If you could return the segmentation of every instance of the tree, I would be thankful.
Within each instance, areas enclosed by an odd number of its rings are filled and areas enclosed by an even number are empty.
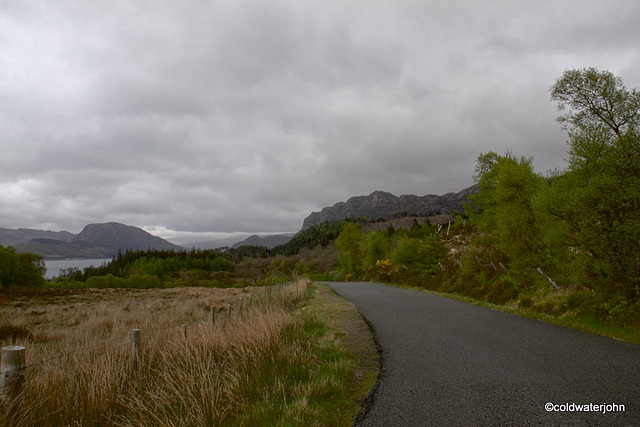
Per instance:
[[[342,272],[350,277],[358,277],[362,271],[365,248],[365,235],[358,223],[347,223],[335,242],[335,247],[339,252],[339,264]]]
[[[640,94],[637,89],[627,90],[623,83],[621,78],[614,76],[610,71],[600,71],[595,68],[588,68],[579,70],[568,70],[557,80],[551,89],[551,99],[557,102],[558,111],[564,111],[568,105],[569,110],[566,114],[560,115],[557,120],[567,128],[571,134],[582,133],[589,130],[608,131],[618,137],[636,129],[640,115]]]
[[[376,266],[378,261],[388,259],[389,246],[389,242],[384,232],[380,231],[375,231],[367,234],[366,237],[366,245],[364,264],[364,268],[368,269]]]
[[[31,253],[16,253],[12,247],[6,247],[0,246],[0,286],[7,287],[12,285],[21,286],[38,286],[44,284],[44,277],[45,267],[43,258],[39,255]]]
[[[552,182],[545,197],[552,202],[546,203],[546,211],[566,228],[564,235],[575,252],[581,255],[584,272],[591,286],[604,293],[622,294],[629,300],[637,299],[640,291],[640,163],[640,139],[638,135],[638,126],[640,122],[640,94],[636,89],[628,90],[620,78],[607,71],[588,69],[566,71],[551,88],[551,99],[557,102],[558,110],[568,112],[559,116],[558,121],[568,130],[570,151],[569,167],[565,174]]]
[[[476,174],[479,186],[479,193],[470,196],[471,202],[466,207],[467,212],[476,222],[479,231],[484,234],[486,243],[499,252],[502,257],[508,260],[512,269],[538,267],[541,260],[541,243],[532,202],[535,195],[544,184],[544,179],[532,171],[532,158],[516,157],[509,152],[502,156],[492,152],[479,154],[477,161]]]

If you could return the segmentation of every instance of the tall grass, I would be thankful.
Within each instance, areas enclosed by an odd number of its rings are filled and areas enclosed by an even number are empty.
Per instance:
[[[11,343],[27,346],[27,364],[24,409],[16,414],[0,413],[0,423],[17,426],[102,425],[206,426],[229,425],[338,425],[331,408],[343,404],[336,396],[344,395],[344,383],[351,373],[351,366],[338,356],[328,362],[318,357],[318,350],[308,338],[309,330],[320,325],[291,313],[307,295],[307,281],[272,288],[260,296],[257,289],[188,289],[147,291],[103,290],[57,296],[46,303],[24,299],[0,306],[0,323],[7,324],[22,309],[23,316],[13,326],[30,329],[31,335],[10,337]],[[132,365],[131,328],[141,328],[141,352],[137,367]],[[224,310],[219,312],[214,327],[209,321],[209,306],[214,305],[222,309],[229,303],[234,306],[230,317]],[[243,312],[239,308],[239,299],[243,295],[253,297]],[[180,325],[183,321],[189,324],[186,340],[182,335]]]

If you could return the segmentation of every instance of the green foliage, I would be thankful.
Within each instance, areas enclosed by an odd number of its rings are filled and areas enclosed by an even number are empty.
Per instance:
[[[367,221],[363,218],[350,218],[350,219],[328,222],[305,229],[296,234],[290,241],[285,244],[277,246],[268,251],[271,256],[280,255],[290,256],[298,253],[303,249],[312,249],[318,246],[327,246],[335,240],[347,224],[359,224]]]
[[[600,71],[594,68],[587,68],[579,70],[568,70],[557,80],[551,89],[551,99],[557,102],[558,110],[563,111],[569,106],[569,111],[565,114],[559,116],[558,121],[564,125],[572,134],[578,134],[593,130],[605,130],[618,136],[634,131],[637,127],[640,116],[640,92],[636,89],[628,90],[624,85],[621,78],[614,76],[610,71]]]
[[[156,288],[161,287],[162,283],[159,277],[155,275],[147,274],[137,274],[129,277],[125,280],[126,287],[131,288],[145,289]]]
[[[341,271],[346,275],[357,277],[361,274],[363,267],[363,263],[364,253],[366,248],[365,243],[365,235],[359,224],[351,223],[345,226],[335,241],[335,246],[339,253],[339,263]]]
[[[403,229],[398,230],[392,229],[364,233],[358,224],[348,224],[335,241],[335,247],[338,251],[339,268],[342,274],[349,279],[363,279],[381,281],[387,281],[396,280],[405,281],[409,280],[418,282],[430,279],[438,270],[448,257],[448,249],[430,227],[416,224],[408,232]]]
[[[93,276],[104,276],[109,274],[121,278],[142,274],[153,275],[163,279],[170,277],[179,271],[190,270],[219,271],[232,271],[233,267],[229,260],[221,257],[218,251],[210,250],[199,250],[177,252],[165,250],[151,250],[147,251],[137,250],[119,254],[109,263],[99,267],[93,267],[85,269],[83,278],[87,281]]]
[[[445,261],[448,255],[448,251],[437,236],[430,236],[419,239],[407,237],[402,239],[391,255],[391,261],[395,268],[399,271],[401,275],[417,277],[429,276],[435,274],[438,270],[441,263]]]
[[[89,278],[86,282],[87,287],[92,288],[116,288],[123,287],[124,280],[113,275],[110,273],[104,276],[93,276]]]
[[[386,260],[389,256],[389,251],[390,243],[385,232],[371,232],[366,235],[367,236],[364,264],[365,269],[368,268],[374,267],[379,260]]]
[[[4,247],[0,245],[0,287],[19,286],[39,286],[44,284],[44,275],[45,269],[44,260],[41,256],[30,253],[16,253],[12,247]]]
[[[620,295],[628,301],[637,300],[640,289],[640,182],[640,138],[637,130],[640,120],[640,94],[637,89],[629,90],[624,86],[621,79],[608,72],[589,69],[566,71],[551,89],[551,98],[556,101],[561,112],[569,106],[569,111],[557,119],[570,131],[570,156],[569,169],[565,175],[553,182],[540,203],[556,233],[573,249],[573,268],[579,272],[581,281],[602,293]]]
[[[457,293],[501,305],[523,294],[519,307],[554,316],[565,314],[592,316],[603,321],[620,323],[638,316],[640,312],[640,189],[640,141],[638,127],[640,120],[640,95],[636,89],[626,90],[621,80],[610,73],[591,69],[566,71],[551,89],[551,96],[563,113],[558,120],[570,134],[569,167],[546,180],[533,172],[531,159],[489,152],[478,155],[475,177],[479,185],[479,192],[466,207],[466,211],[478,234],[462,228],[455,233],[466,232],[464,252],[456,255],[456,264],[448,262],[446,275],[439,273],[426,285],[434,289]],[[559,292],[534,271],[534,267],[543,267],[562,288]],[[495,267],[502,262],[508,266],[508,273]]]
[[[494,248],[509,262],[512,269],[522,270],[527,268],[539,266],[541,262],[541,241],[533,207],[533,198],[544,185],[544,179],[532,171],[532,160],[524,157],[517,158],[508,152],[502,156],[489,152],[478,157],[476,170],[479,174],[479,193],[470,196],[472,203],[467,204],[466,209],[468,214],[476,223],[479,231],[486,235],[486,243]]]

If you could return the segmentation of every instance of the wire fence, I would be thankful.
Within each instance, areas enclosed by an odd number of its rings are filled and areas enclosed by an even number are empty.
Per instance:
[[[128,335],[100,340],[98,344],[76,347],[66,352],[50,357],[43,358],[31,363],[26,363],[25,354],[26,346],[6,346],[2,348],[2,363],[0,369],[0,404],[8,403],[13,406],[20,406],[24,404],[25,380],[34,380],[56,372],[66,371],[71,366],[114,353],[123,348],[131,346],[130,366],[135,369],[139,361],[140,349],[144,330],[132,329]],[[154,325],[152,333],[165,339],[174,339],[186,341],[188,337],[188,328],[208,325],[212,328],[219,328],[223,330],[234,321],[242,321],[251,309],[261,304],[268,304],[274,295],[295,282],[288,282],[259,290],[256,294],[246,298],[242,297],[235,305],[229,304],[221,308],[211,305],[207,317],[198,322],[189,324],[181,321],[165,326]]]

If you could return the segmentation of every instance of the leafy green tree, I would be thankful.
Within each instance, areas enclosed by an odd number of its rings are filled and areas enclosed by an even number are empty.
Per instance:
[[[497,155],[494,151],[478,155],[476,171],[480,191],[470,197],[471,201],[466,207],[466,211],[476,223],[479,231],[484,234],[486,243],[499,252],[501,256],[509,262],[511,268],[520,270],[539,266],[542,256],[542,243],[536,221],[532,202],[535,195],[545,183],[544,179],[532,171],[532,158],[516,157],[509,152],[504,155]]]
[[[569,106],[569,111],[565,114],[560,115],[557,120],[569,131],[571,138],[572,156],[577,155],[576,149],[578,144],[573,138],[591,132],[607,132],[618,137],[636,131],[640,117],[640,92],[636,89],[628,90],[623,83],[622,79],[615,76],[609,71],[600,71],[594,68],[567,70],[555,83],[551,89],[551,99],[557,102],[558,111],[564,111]],[[599,141],[589,141],[589,146],[593,143],[599,143]]]
[[[39,255],[31,253],[16,253],[12,247],[6,247],[0,246],[0,286],[7,287],[12,285],[21,286],[38,286],[44,283],[44,278],[45,266],[43,258]]]
[[[588,282],[583,284],[592,286],[603,292],[622,295],[628,300],[638,299],[640,288],[640,169],[640,139],[638,133],[640,118],[640,94],[637,89],[628,90],[620,78],[607,71],[588,69],[566,71],[551,88],[551,98],[563,113],[557,119],[569,133],[569,167],[565,174],[552,182],[541,203],[549,216],[562,224],[554,229],[565,231],[560,234],[576,254],[584,276]]]
[[[344,226],[342,231],[337,238],[335,242],[335,247],[339,252],[338,258],[341,271],[345,274],[355,278],[360,276],[363,268],[363,261],[365,249],[365,235],[359,224],[355,223],[349,223]]]
[[[378,231],[376,232],[371,232],[366,235],[367,244],[364,262],[364,268],[371,268],[376,266],[377,261],[387,259],[389,254],[389,242],[384,232]]]

